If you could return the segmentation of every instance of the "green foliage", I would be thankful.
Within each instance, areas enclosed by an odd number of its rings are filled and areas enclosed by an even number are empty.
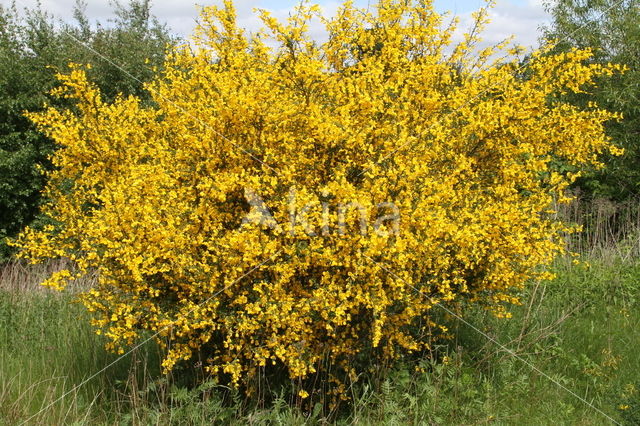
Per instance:
[[[69,289],[60,295],[38,287],[37,283],[47,272],[41,269],[5,270],[0,276],[0,424],[19,424],[66,392],[70,394],[30,420],[34,424],[46,423],[65,424],[312,424],[386,425],[413,424],[549,424],[551,418],[555,424],[606,425],[606,417],[565,390],[571,390],[621,424],[637,425],[640,418],[640,361],[636,334],[640,323],[640,261],[612,254],[591,259],[590,266],[573,264],[570,259],[558,261],[554,268],[558,280],[526,287],[523,294],[524,305],[514,308],[511,320],[498,319],[481,309],[470,310],[464,321],[448,316],[448,325],[455,339],[434,344],[432,352],[405,358],[402,362],[383,369],[373,365],[370,372],[348,390],[353,402],[335,409],[296,398],[293,383],[280,387],[273,382],[258,396],[247,398],[213,381],[184,380],[186,370],[180,371],[180,377],[160,374],[159,361],[161,357],[154,344],[147,344],[104,371],[75,391],[73,387],[117,359],[102,349],[103,339],[93,334],[80,305],[68,303],[74,298]],[[489,336],[509,348],[508,352],[485,337]],[[549,376],[545,378],[531,368],[531,364]],[[80,282],[81,286],[91,286],[92,282]]]
[[[609,157],[605,159],[607,166],[604,170],[592,170],[579,180],[577,186],[589,196],[601,196],[617,199],[625,199],[632,195],[640,193],[640,25],[640,0],[622,0],[613,8],[610,0],[560,0],[546,3],[553,18],[551,25],[545,31],[545,37],[559,41],[555,51],[567,51],[574,47],[594,49],[594,61],[601,63],[618,63],[626,65],[628,69],[624,74],[600,80],[594,92],[570,96],[573,104],[584,105],[591,101],[596,101],[600,107],[623,113],[624,119],[617,123],[609,123],[607,131],[617,145],[625,148],[626,152],[622,157]]]
[[[105,98],[112,100],[120,93],[127,95],[133,94],[148,101],[142,83],[151,79],[155,67],[159,68],[163,65],[165,48],[173,41],[166,28],[150,15],[149,0],[132,0],[126,8],[116,3],[115,19],[107,25],[91,24],[85,14],[83,3],[78,2],[75,10],[76,24],[58,23],[39,7],[22,11],[15,6],[9,7],[0,6],[0,260],[7,258],[12,253],[5,243],[6,237],[13,237],[25,226],[36,219],[41,199],[40,192],[44,184],[44,178],[39,168],[50,168],[48,158],[56,148],[53,142],[37,131],[31,122],[24,117],[24,111],[40,111],[46,102],[56,105],[62,102],[48,97],[49,91],[57,85],[56,72],[67,72],[69,62],[92,64],[91,79],[100,87]]]
[[[631,384],[626,386],[621,395],[622,398],[618,406],[618,410],[620,411],[624,424],[631,425],[636,425],[640,424],[640,381],[635,384]]]

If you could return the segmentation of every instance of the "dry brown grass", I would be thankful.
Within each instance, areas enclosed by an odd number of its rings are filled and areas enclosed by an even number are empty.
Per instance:
[[[631,258],[640,257],[640,196],[621,202],[617,202],[605,199],[586,200],[578,198],[572,204],[557,206],[558,217],[568,223],[574,223],[582,226],[583,231],[575,234],[569,235],[567,239],[567,248],[574,252],[599,257],[615,250],[617,256],[624,258]]]
[[[73,270],[74,266],[72,262],[66,259],[61,259],[51,260],[42,264],[38,264],[34,265],[20,259],[13,259],[1,265],[0,266],[0,291],[17,292],[49,292],[53,291],[40,285],[40,284],[53,273],[57,271],[69,268]],[[89,288],[95,284],[97,277],[95,272],[71,283],[68,287],[68,291],[73,293],[85,290]]]

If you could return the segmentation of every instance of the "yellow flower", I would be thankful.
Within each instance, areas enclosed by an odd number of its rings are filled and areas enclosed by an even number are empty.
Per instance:
[[[479,31],[469,32],[461,43],[452,42],[456,27],[435,11],[432,1],[379,0],[377,13],[359,9],[346,1],[335,17],[323,20],[330,36],[324,44],[314,43],[306,30],[309,20],[320,13],[317,7],[304,5],[284,23],[261,11],[266,32],[251,37],[238,27],[232,3],[204,8],[193,41],[170,52],[162,73],[146,87],[154,102],[127,97],[106,104],[81,65],[74,65],[51,94],[72,100],[73,107],[28,114],[29,118],[61,147],[53,156],[42,212],[57,225],[25,230],[18,241],[23,256],[34,262],[53,257],[73,258],[80,272],[98,271],[98,284],[81,297],[98,329],[109,339],[109,349],[119,351],[150,330],[167,352],[162,365],[167,371],[201,351],[210,354],[206,369],[249,387],[266,364],[278,364],[301,381],[331,360],[333,394],[345,397],[344,379],[358,376],[349,362],[364,352],[376,354],[381,365],[412,351],[427,349],[433,338],[450,336],[445,325],[430,321],[434,307],[467,299],[489,305],[497,316],[509,318],[506,306],[518,303],[517,294],[527,282],[551,277],[543,270],[565,248],[561,237],[572,230],[549,215],[554,200],[569,202],[564,190],[578,177],[555,164],[601,166],[598,154],[620,152],[608,142],[603,126],[617,115],[592,105],[584,110],[561,102],[559,93],[581,90],[621,67],[591,64],[589,49],[567,53],[533,52],[526,80],[517,71],[519,63],[494,64],[492,60],[507,44],[475,54]],[[61,289],[76,275],[63,271],[52,276],[45,284]],[[487,25],[488,12],[476,13],[478,29]]]

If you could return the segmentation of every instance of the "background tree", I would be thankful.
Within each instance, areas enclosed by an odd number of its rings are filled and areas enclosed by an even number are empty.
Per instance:
[[[91,24],[85,13],[85,5],[81,2],[76,3],[74,23],[59,23],[38,6],[32,9],[19,10],[15,4],[7,8],[0,5],[0,259],[7,259],[12,250],[5,244],[5,239],[16,235],[24,226],[33,222],[37,216],[44,179],[39,167],[49,168],[48,156],[56,149],[54,142],[36,130],[32,123],[24,117],[24,111],[40,111],[47,102],[53,105],[62,105],[66,101],[52,98],[47,94],[57,85],[56,72],[67,72],[69,62],[91,64],[90,78],[99,86],[104,97],[112,101],[118,94],[135,95],[144,100],[149,99],[143,90],[143,82],[151,79],[154,67],[162,68],[166,45],[174,42],[166,27],[151,16],[149,0],[133,0],[126,7],[115,2],[115,17],[107,25]]]
[[[589,197],[600,196],[621,200],[640,193],[640,24],[640,0],[623,0],[613,8],[610,0],[558,0],[546,4],[553,17],[551,25],[545,29],[544,38],[559,40],[555,52],[566,52],[573,48],[590,48],[594,50],[594,54],[590,61],[594,63],[619,63],[627,66],[628,70],[611,78],[599,79],[597,87],[587,93],[566,95],[565,98],[574,104],[583,106],[593,101],[610,110],[621,112],[624,116],[624,120],[608,123],[607,129],[615,144],[625,148],[625,155],[618,157],[610,156],[604,160],[607,164],[606,169],[590,171],[575,184]]]

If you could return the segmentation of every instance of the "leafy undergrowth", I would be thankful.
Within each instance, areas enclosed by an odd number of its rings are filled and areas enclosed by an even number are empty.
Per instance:
[[[600,256],[591,260],[589,266],[573,264],[569,259],[556,262],[557,280],[547,283],[532,283],[523,294],[523,305],[514,309],[512,319],[499,319],[477,308],[465,312],[464,321],[443,311],[441,320],[448,322],[453,338],[434,346],[432,354],[417,356],[387,368],[375,366],[347,390],[352,401],[331,409],[320,404],[312,405],[291,391],[297,387],[281,379],[262,392],[259,398],[247,398],[223,385],[208,381],[194,387],[189,384],[201,380],[197,363],[184,368],[181,375],[161,376],[158,366],[161,355],[155,346],[147,343],[120,360],[103,350],[104,340],[92,332],[82,307],[72,302],[73,290],[61,294],[37,289],[38,272],[29,276],[4,274],[0,289],[0,424],[329,424],[609,424],[640,424],[640,347],[637,337],[640,314],[638,309],[640,261]]]

